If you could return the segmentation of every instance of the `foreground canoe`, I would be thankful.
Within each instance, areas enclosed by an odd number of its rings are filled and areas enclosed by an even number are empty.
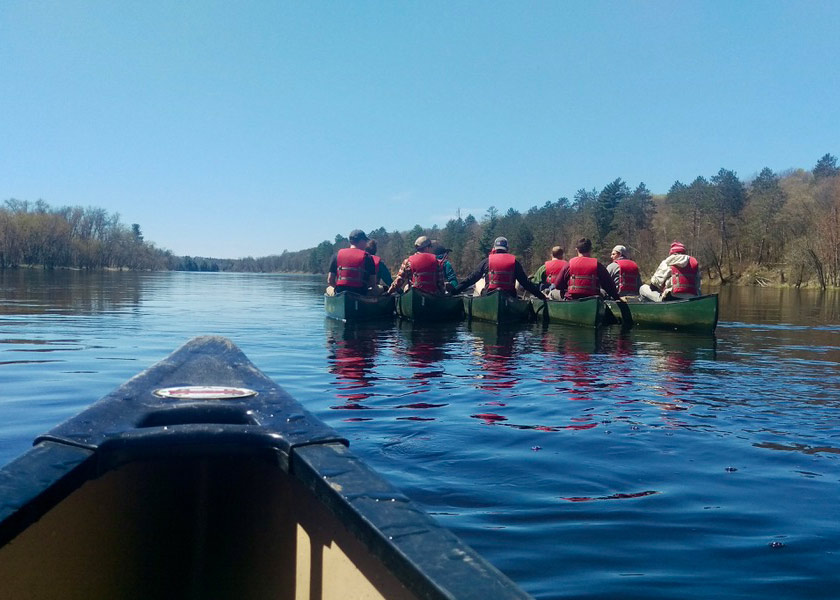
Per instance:
[[[333,296],[324,294],[326,316],[341,320],[367,320],[392,317],[394,312],[394,301],[392,297],[385,295],[371,296],[361,295],[351,292],[341,292]]]
[[[717,293],[688,299],[660,302],[628,301],[625,305],[633,322],[627,323],[627,319],[622,317],[619,307],[612,301],[607,302],[608,313],[605,318],[620,323],[624,326],[630,326],[638,328],[648,328],[703,332],[711,332],[715,330],[717,324],[719,311]]]
[[[396,297],[396,311],[399,316],[416,321],[433,322],[459,320],[464,317],[464,308],[462,298],[458,296],[445,296],[428,294],[412,287],[405,293]]]
[[[507,323],[527,321],[532,316],[531,304],[527,301],[520,298],[497,292],[492,292],[482,296],[463,296],[464,309],[468,318],[497,323]]]
[[[529,598],[525,593],[351,454],[345,439],[310,414],[261,372],[228,339],[209,337],[194,339],[160,363],[131,380],[78,415],[35,440],[33,448],[0,470],[0,595],[6,598],[276,598],[297,600],[363,598]]]
[[[591,297],[582,299],[561,301],[557,300],[543,300],[536,298],[531,298],[534,311],[538,317],[542,317],[546,322],[589,327],[595,327],[603,321],[606,308],[603,300],[599,297]]]

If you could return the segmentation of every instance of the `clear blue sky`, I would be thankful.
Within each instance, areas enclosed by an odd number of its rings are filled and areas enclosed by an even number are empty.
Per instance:
[[[120,213],[123,223],[139,223],[147,239],[178,254],[224,257],[259,256],[310,247],[354,228],[399,230],[444,223],[459,210],[481,217],[488,207],[524,209],[622,178],[633,187],[643,180],[654,193],[665,193],[675,180],[687,182],[728,167],[747,180],[765,166],[777,170],[812,167],[825,152],[840,155],[840,2],[671,1],[489,2],[477,1],[146,1],[142,2],[1,0],[0,11],[0,197],[97,207]]]

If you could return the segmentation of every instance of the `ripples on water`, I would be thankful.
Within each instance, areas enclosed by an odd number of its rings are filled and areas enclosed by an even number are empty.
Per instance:
[[[479,323],[421,327],[398,321],[374,326],[343,324],[323,318],[321,278],[260,275],[165,273],[156,274],[0,272],[0,457],[4,462],[26,449],[32,438],[96,400],[194,335],[219,334],[232,338],[261,369],[350,439],[353,450],[538,598],[837,598],[840,557],[840,427],[840,320],[837,297],[784,290],[725,290],[721,300],[721,323],[715,336],[678,335],[667,332],[598,331],[538,325],[504,328]]]

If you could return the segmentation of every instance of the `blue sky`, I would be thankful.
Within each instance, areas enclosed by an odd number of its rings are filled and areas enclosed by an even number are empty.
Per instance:
[[[568,2],[390,1],[274,2],[152,1],[139,2],[2,0],[0,8],[0,199],[44,200],[53,205],[93,206],[120,213],[123,223],[139,223],[147,239],[178,254],[224,257],[260,256],[309,247],[355,228],[399,230],[444,223],[459,210],[481,217],[489,206],[523,210],[622,178],[633,187],[643,180],[654,193],[665,193],[672,184],[729,168],[746,180],[766,166],[775,170],[812,167],[825,152],[840,155],[840,2],[708,1]]]

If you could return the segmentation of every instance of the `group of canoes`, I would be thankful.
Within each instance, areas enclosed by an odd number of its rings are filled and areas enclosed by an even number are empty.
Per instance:
[[[349,236],[350,246],[334,255],[330,264],[325,304],[328,316],[345,320],[373,318],[393,314],[420,321],[441,321],[466,317],[495,322],[526,320],[535,314],[551,322],[593,326],[612,323],[640,326],[712,331],[716,327],[718,314],[717,295],[701,295],[699,264],[678,241],[673,243],[667,258],[662,261],[648,284],[643,285],[638,265],[627,257],[627,249],[619,244],[611,252],[612,263],[607,267],[591,256],[592,242],[584,237],[576,245],[577,256],[567,261],[563,259],[563,248],[553,247],[551,257],[530,279],[514,255],[509,252],[507,238],[497,237],[490,254],[459,284],[448,258],[448,249],[421,235],[415,242],[415,252],[404,260],[394,278],[376,254],[375,240],[369,240],[363,231],[355,230]],[[461,294],[474,286],[473,295]]]

